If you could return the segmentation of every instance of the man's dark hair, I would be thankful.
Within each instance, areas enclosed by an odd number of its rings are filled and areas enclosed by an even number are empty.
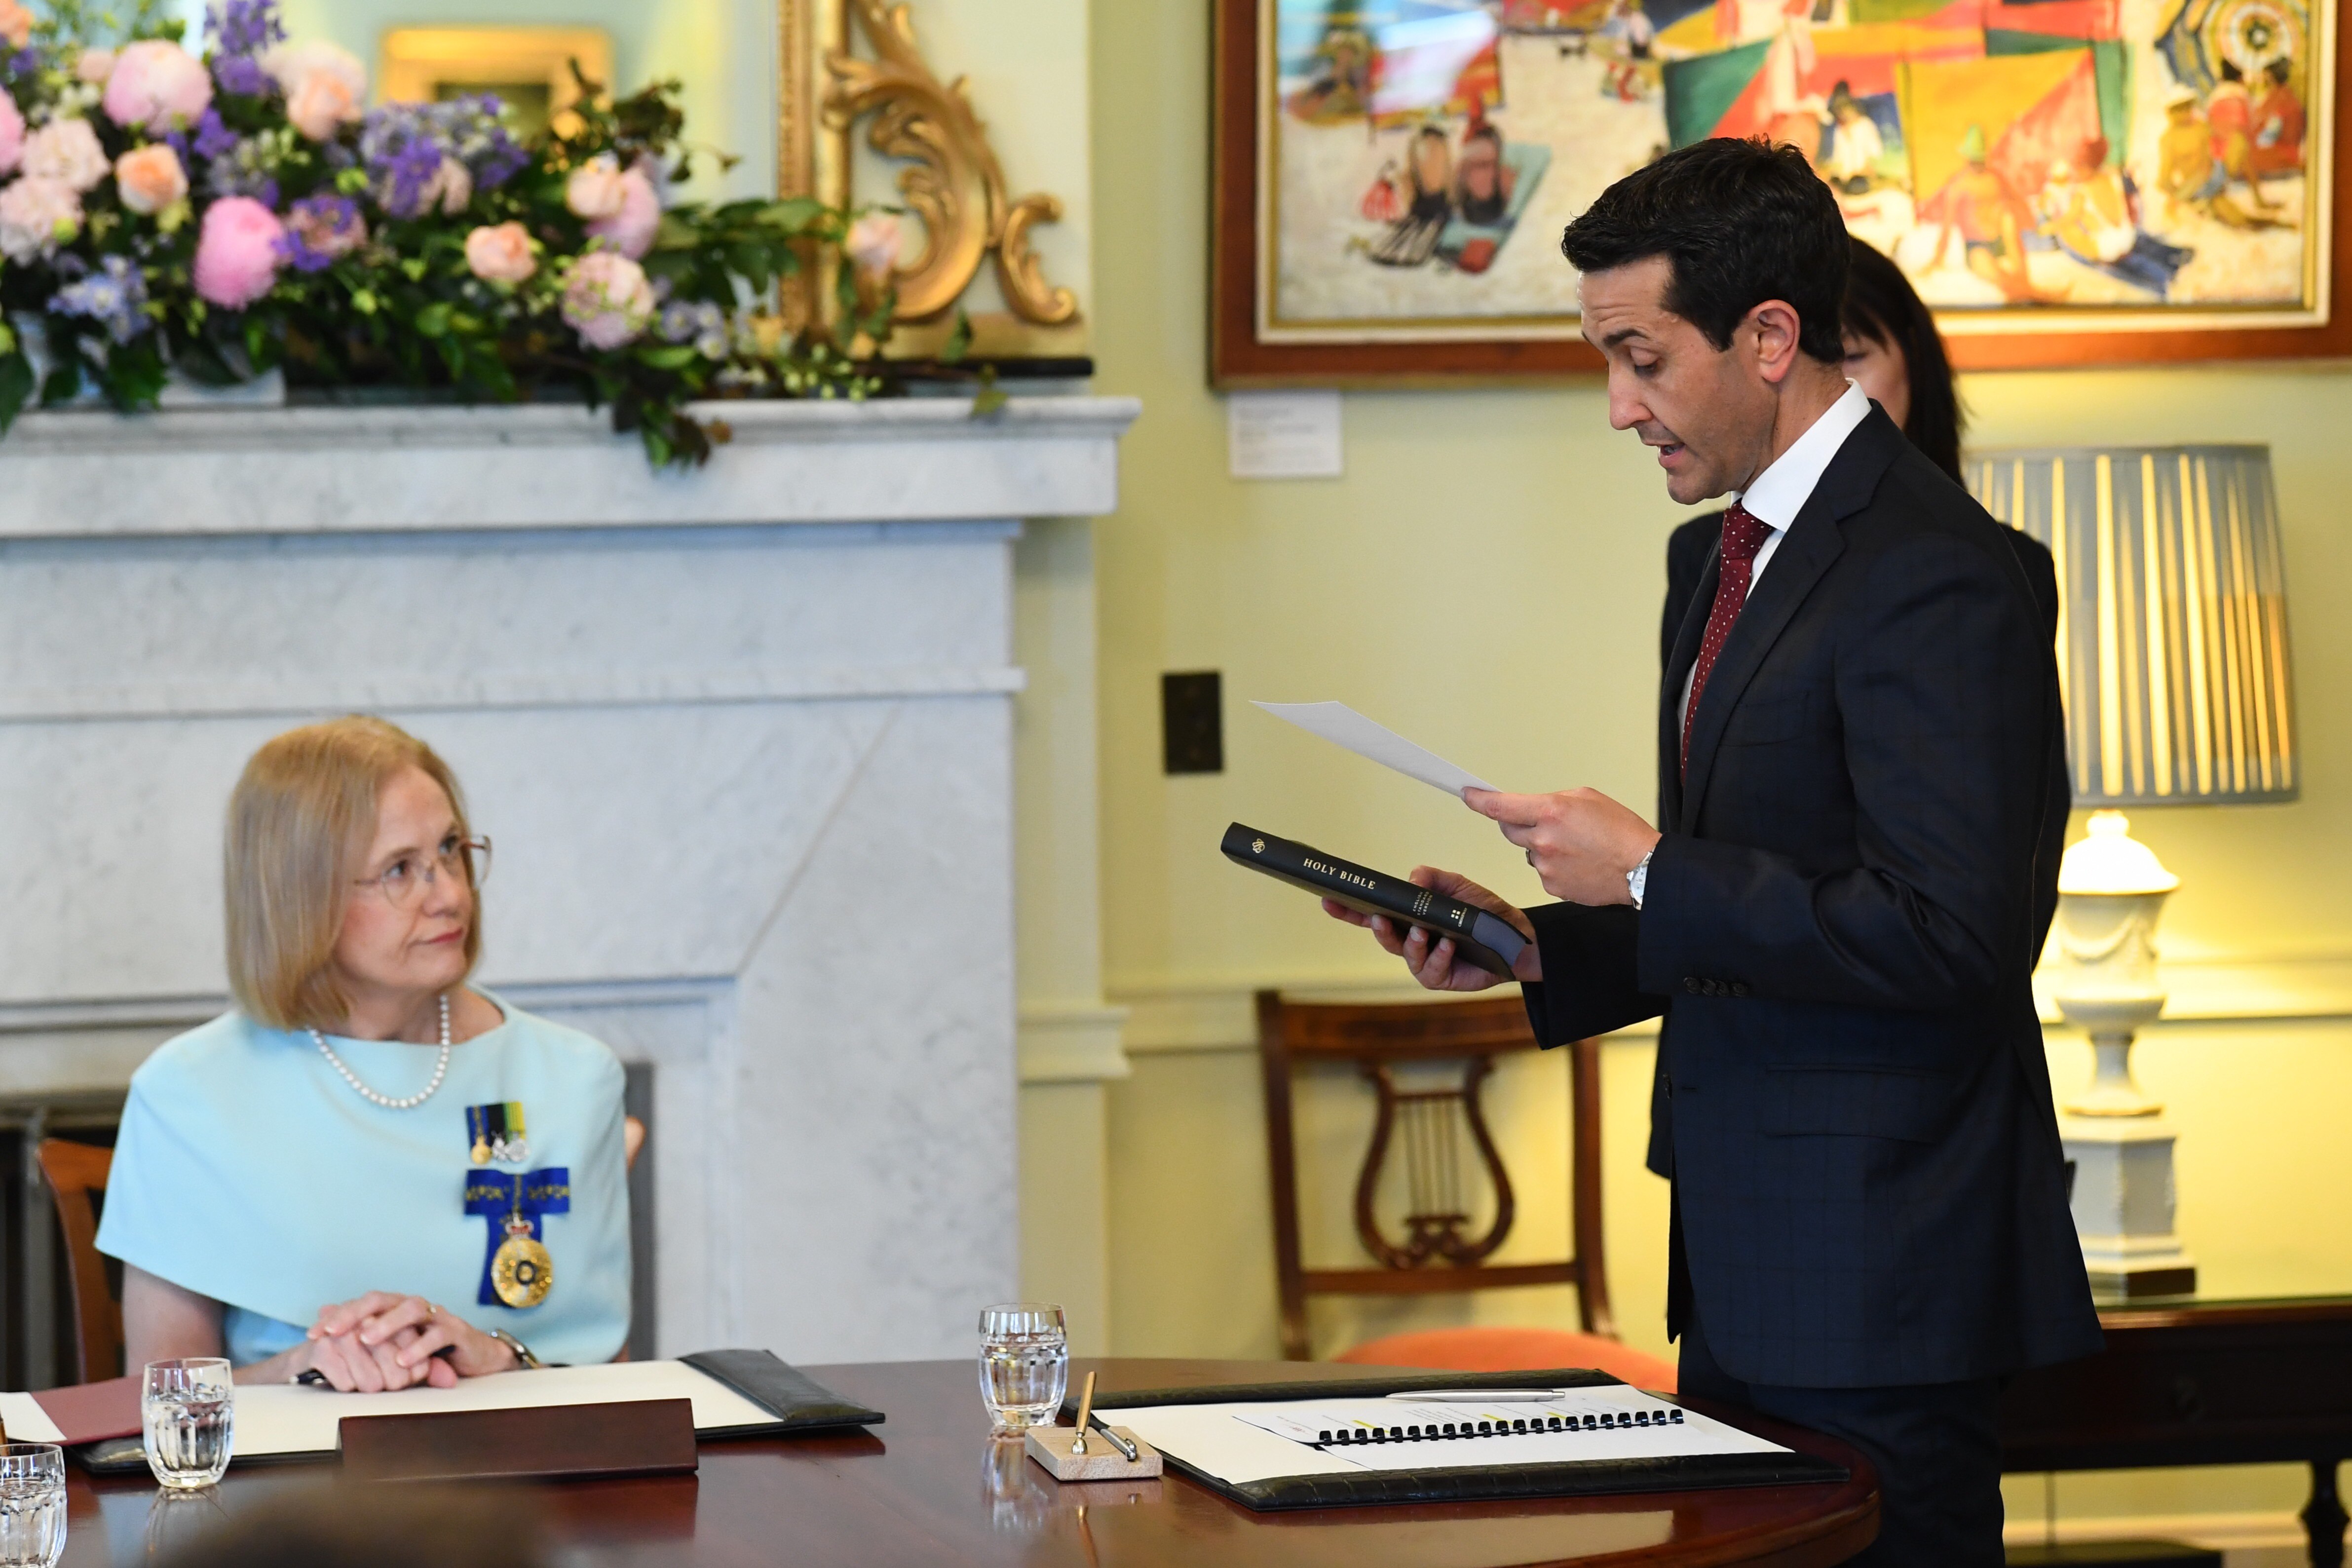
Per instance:
[[[1564,232],[1560,249],[1580,271],[1591,273],[1664,255],[1672,268],[1664,306],[1696,325],[1719,352],[1729,348],[1734,330],[1750,310],[1768,300],[1785,300],[1800,316],[1800,349],[1816,360],[1835,364],[1842,360],[1841,307],[1849,265],[1849,239],[1835,198],[1801,151],[1764,141],[1716,138],[1679,149],[1610,185]]]
[[[1900,351],[1906,365],[1910,411],[1903,429],[1913,444],[1957,481],[1961,478],[1959,458],[1963,419],[1951,367],[1932,315],[1896,263],[1859,237],[1850,240],[1850,270],[1843,309],[1844,331]]]

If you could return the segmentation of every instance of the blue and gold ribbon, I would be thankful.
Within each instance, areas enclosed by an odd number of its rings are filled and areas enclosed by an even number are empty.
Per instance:
[[[570,1213],[571,1190],[567,1167],[548,1167],[518,1175],[488,1170],[470,1173],[466,1179],[464,1213],[487,1218],[488,1243],[477,1301],[483,1306],[505,1305],[494,1289],[492,1272],[497,1252],[507,1237],[508,1221],[519,1217],[529,1225],[531,1238],[544,1243],[540,1219],[546,1215]]]

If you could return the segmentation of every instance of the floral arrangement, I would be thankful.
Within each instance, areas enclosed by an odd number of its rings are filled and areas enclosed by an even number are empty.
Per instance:
[[[860,358],[887,336],[898,222],[889,213],[848,214],[812,200],[682,203],[673,194],[692,176],[672,82],[603,107],[588,82],[576,110],[529,143],[516,140],[494,97],[367,108],[364,67],[331,43],[287,41],[272,0],[226,0],[211,15],[202,59],[181,46],[179,26],[142,0],[126,25],[90,14],[84,0],[52,0],[44,16],[0,0],[0,432],[29,404],[59,405],[95,392],[119,410],[151,409],[174,374],[204,384],[233,385],[282,366],[297,384],[420,387],[464,398],[511,400],[560,388],[611,407],[615,428],[638,430],[653,462],[701,461],[726,427],[688,417],[688,400],[724,395],[868,396],[885,384]],[[824,247],[839,248],[840,322],[831,329],[790,320],[779,286]]]

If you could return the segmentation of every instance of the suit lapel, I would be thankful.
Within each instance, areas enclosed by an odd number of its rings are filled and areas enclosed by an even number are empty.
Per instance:
[[[1876,405],[1840,448],[1772,555],[1760,580],[1756,583],[1717,658],[1693,719],[1687,768],[1684,771],[1680,818],[1685,831],[1695,825],[1715,759],[1733,710],[1779,637],[1844,546],[1839,521],[1865,506],[1906,438]]]
[[[1694,594],[1662,679],[1659,732],[1661,795],[1661,831],[1675,831],[1682,826],[1684,792],[1680,763],[1680,699],[1684,685],[1695,663],[1719,584],[1720,543],[1709,557]]]

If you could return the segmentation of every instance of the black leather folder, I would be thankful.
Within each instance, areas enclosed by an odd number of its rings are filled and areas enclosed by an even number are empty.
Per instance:
[[[1164,1461],[1188,1478],[1258,1512],[1349,1506],[1515,1500],[1844,1482],[1851,1475],[1847,1468],[1802,1453],[1725,1455],[1294,1476],[1235,1484],[1202,1471],[1174,1452],[1163,1452]],[[1416,1390],[1589,1387],[1619,1384],[1623,1381],[1590,1368],[1502,1373],[1392,1372],[1361,1379],[1213,1385],[1170,1389],[1096,1391],[1096,1412],[1176,1405],[1276,1402],[1286,1400],[1368,1398]],[[1075,1402],[1066,1399],[1062,1413],[1075,1419]]]
[[[741,1429],[743,1435],[789,1434],[879,1424],[886,1420],[885,1414],[842,1398],[765,1350],[734,1349],[696,1352],[677,1358],[775,1415],[774,1425]]]

